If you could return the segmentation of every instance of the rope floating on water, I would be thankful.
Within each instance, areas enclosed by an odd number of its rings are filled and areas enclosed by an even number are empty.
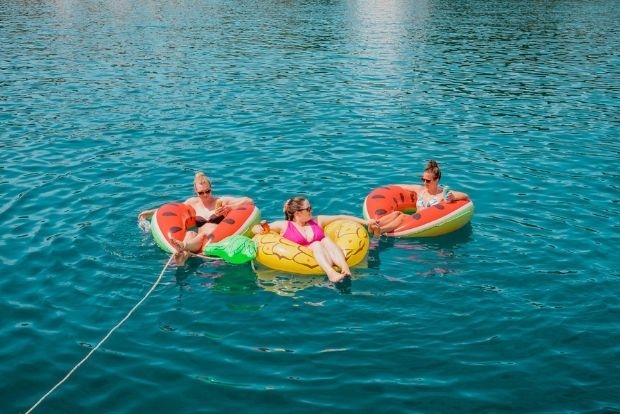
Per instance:
[[[117,330],[133,313],[150,295],[159,284],[166,270],[172,262],[174,255],[171,256],[159,275],[156,281],[145,295],[127,314],[118,324],[114,326],[96,346],[79,362],[68,372],[66,376],[53,387],[44,395],[29,409],[24,414],[29,414],[35,409],[50,395],[66,381],[70,378],[73,373],[90,358],[93,353],[111,336],[113,332]]]

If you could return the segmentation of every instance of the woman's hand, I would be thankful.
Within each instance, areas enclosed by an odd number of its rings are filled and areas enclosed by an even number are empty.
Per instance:
[[[448,202],[452,202],[462,200],[468,200],[469,198],[468,194],[464,193],[465,192],[453,191],[451,190],[447,192],[446,197],[446,201]]]
[[[138,221],[145,221],[149,219],[153,215],[155,210],[147,210],[138,214]]]
[[[262,220],[259,224],[253,226],[251,231],[255,234],[265,234],[269,233],[271,229],[269,224],[266,220]]]
[[[231,208],[227,206],[223,206],[215,209],[213,215],[218,216],[224,216],[228,214],[231,210]]]

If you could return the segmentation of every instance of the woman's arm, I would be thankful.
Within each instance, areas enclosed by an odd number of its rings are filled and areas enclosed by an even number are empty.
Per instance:
[[[333,221],[341,219],[350,220],[365,226],[365,225],[369,225],[376,222],[376,220],[367,220],[359,218],[354,216],[346,215],[320,215],[316,216],[316,220],[321,227],[325,227]]]
[[[146,220],[152,217],[156,211],[156,209],[151,209],[153,210],[146,210],[138,214],[138,220],[141,221]]]
[[[282,234],[285,230],[286,229],[287,221],[283,220],[278,220],[280,221],[275,221],[271,223],[267,223],[271,232],[272,231],[279,233],[277,234]],[[263,234],[267,233],[263,228],[261,224],[257,224],[252,227],[252,233],[255,234]]]
[[[223,207],[228,207],[233,208],[233,209],[244,205],[253,203],[253,199],[246,197],[239,197],[223,196],[218,198],[221,202]]]
[[[446,194],[447,200],[448,202],[460,200],[468,200],[469,198],[468,194],[467,193],[451,190],[449,190]]]

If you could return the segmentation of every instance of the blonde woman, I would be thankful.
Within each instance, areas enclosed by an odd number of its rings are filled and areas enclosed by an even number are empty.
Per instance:
[[[182,266],[191,254],[199,252],[204,242],[204,238],[224,217],[231,210],[240,206],[253,203],[253,200],[247,197],[233,197],[227,196],[217,197],[213,195],[211,181],[203,172],[196,172],[194,179],[194,191],[196,195],[185,200],[184,204],[194,207],[197,217],[197,221],[200,226],[196,231],[193,230],[187,231],[183,241],[171,240],[177,249],[175,256],[175,260],[178,266]],[[156,209],[142,211],[138,216],[138,220],[146,220],[154,214]]]

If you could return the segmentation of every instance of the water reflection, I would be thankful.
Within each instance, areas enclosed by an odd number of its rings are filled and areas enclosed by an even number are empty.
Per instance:
[[[421,277],[455,275],[462,271],[469,259],[465,258],[464,247],[473,240],[473,230],[470,223],[462,228],[450,234],[438,237],[428,238],[393,238],[383,237],[379,240],[372,241],[368,257],[368,267],[371,273],[391,281],[407,282],[412,279]]]
[[[199,258],[192,258],[182,267],[175,268],[175,281],[181,291],[192,288],[187,278],[198,277],[202,279],[202,286],[227,295],[236,296],[252,295],[259,290],[275,293],[280,296],[294,297],[300,292],[309,288],[328,288],[343,294],[353,294],[356,281],[366,276],[379,275],[386,278],[401,280],[400,273],[404,265],[411,269],[408,273],[418,276],[427,276],[446,275],[454,273],[451,263],[457,249],[473,239],[473,229],[470,222],[466,226],[450,234],[432,238],[400,238],[383,237],[372,242],[366,259],[352,269],[353,276],[335,284],[330,282],[325,275],[301,275],[283,272],[262,267],[256,263],[240,265],[232,265],[219,260],[209,262]],[[399,277],[389,275],[398,272]]]
[[[269,269],[257,268],[255,272],[256,276],[256,285],[266,291],[276,293],[277,295],[294,297],[298,292],[311,287],[329,287],[330,283],[325,275],[303,275],[291,274]]]
[[[381,254],[393,249],[400,249],[401,251],[420,250],[426,250],[438,252],[439,256],[450,256],[452,251],[460,246],[473,240],[473,229],[470,222],[460,229],[454,232],[439,237],[419,238],[404,238],[382,237],[381,239],[373,241],[370,247],[368,258],[368,267],[372,269],[380,269],[382,264]]]
[[[183,267],[177,267],[175,271],[175,277],[177,285],[182,291],[189,287],[188,277],[198,277],[202,280],[201,285],[217,292],[232,296],[247,295],[252,295],[258,288],[255,282],[255,276],[250,264],[232,265],[220,260],[214,260],[206,261],[200,258],[190,258]]]
[[[359,265],[351,269],[353,273],[353,277],[345,277],[342,281],[335,283],[330,282],[325,275],[304,275],[285,273],[279,271],[268,269],[256,269],[256,282],[257,286],[268,292],[276,293],[276,295],[294,297],[301,291],[312,287],[333,289],[342,294],[352,294],[353,281],[361,277],[359,270]]]

